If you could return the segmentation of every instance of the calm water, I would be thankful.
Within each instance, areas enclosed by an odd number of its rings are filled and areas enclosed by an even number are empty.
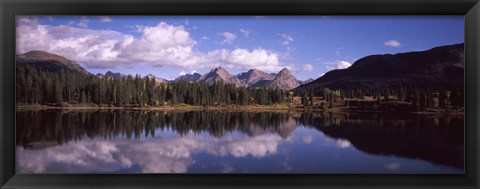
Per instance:
[[[464,174],[463,117],[398,115],[305,113],[295,112],[286,113],[272,112],[185,111],[113,111],[17,110],[16,149],[16,173],[457,173]]]

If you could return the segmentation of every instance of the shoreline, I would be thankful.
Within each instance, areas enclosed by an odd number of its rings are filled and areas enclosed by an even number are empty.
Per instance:
[[[283,104],[284,105],[258,105],[236,106],[193,106],[189,105],[185,106],[171,106],[149,107],[127,107],[105,106],[59,106],[37,105],[17,105],[15,109],[41,109],[74,110],[133,110],[160,111],[189,110],[248,110],[252,111],[257,110],[264,110],[268,111],[275,110],[289,111],[304,112],[314,112],[337,113],[376,113],[399,114],[429,115],[458,115],[456,116],[464,115],[464,111],[454,111],[445,109],[437,109],[436,111],[408,112],[383,111],[366,109],[352,109],[341,107],[329,108],[325,109],[313,108],[291,107],[287,105]]]
[[[17,105],[15,109],[50,109],[73,110],[256,110],[260,109],[269,110],[293,110],[296,108],[291,108],[287,106],[276,105],[268,106],[257,105],[239,106],[206,106],[208,107],[200,106],[171,106],[149,107],[127,107],[105,106],[59,106],[37,105]]]

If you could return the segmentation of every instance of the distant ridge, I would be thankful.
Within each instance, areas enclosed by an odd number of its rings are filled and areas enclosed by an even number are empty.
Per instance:
[[[225,83],[234,84],[240,87],[249,87],[253,88],[257,87],[261,87],[278,88],[288,90],[292,89],[300,85],[300,83],[291,73],[287,68],[282,69],[278,74],[268,74],[259,70],[252,69],[246,72],[238,74],[233,76],[227,71],[223,67],[218,67],[213,69],[208,73],[200,77],[199,81],[208,84],[212,84],[221,81]]]
[[[21,55],[16,55],[16,64],[20,66],[27,65],[32,65],[36,67],[47,71],[51,71],[55,72],[63,69],[66,72],[70,72],[88,75],[92,75],[78,64],[73,61],[61,56],[43,51],[30,51]]]
[[[410,84],[418,86],[431,87],[450,87],[463,85],[464,81],[464,43],[437,47],[424,51],[401,53],[395,54],[375,55],[367,56],[356,61],[348,69],[333,70],[312,82],[300,86],[296,89],[307,89],[321,87],[326,87],[338,89],[361,88],[368,88],[387,84],[391,85],[396,84]]]
[[[251,69],[246,72],[243,72],[236,75],[231,75],[227,70],[220,66],[209,70],[211,71],[203,75],[196,73],[182,75],[173,80],[164,79],[153,74],[148,74],[142,78],[155,78],[157,83],[163,83],[178,82],[184,80],[190,82],[198,82],[208,84],[212,84],[216,82],[222,82],[230,84],[233,84],[238,87],[251,87],[249,88],[261,87],[278,88],[288,90],[292,89],[303,83],[294,77],[289,69],[285,68],[276,74],[274,73],[268,73],[255,69]],[[46,52],[42,51],[31,51],[21,55],[17,55],[17,65],[33,65],[38,68],[53,72],[63,70],[67,72],[71,72],[83,74],[92,75],[82,67],[73,61],[69,60],[64,57]],[[98,78],[119,79],[125,79],[128,75],[117,72],[108,71],[104,74],[97,74],[94,76]]]

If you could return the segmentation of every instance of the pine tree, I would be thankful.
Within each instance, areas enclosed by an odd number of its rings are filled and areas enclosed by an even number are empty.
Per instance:
[[[377,92],[375,96],[376,98],[376,105],[380,105],[381,103],[381,101],[379,93]]]
[[[329,96],[329,108],[333,108],[334,107],[333,98],[333,93],[330,93]]]
[[[414,105],[418,110],[419,102],[419,94],[416,88],[415,89],[414,93],[413,91],[412,101],[412,105]]]
[[[405,101],[406,93],[405,89],[404,89],[403,85],[400,85],[400,87],[397,94],[399,101]]]
[[[434,106],[434,102],[433,95],[431,90],[428,90],[427,93],[427,107],[433,108]]]
[[[446,107],[446,100],[447,96],[446,91],[442,89],[441,91],[440,89],[439,96],[439,107],[444,108]]]
[[[425,110],[426,102],[426,94],[425,96],[424,92],[421,92],[419,96],[419,110],[421,111]]]
[[[308,97],[306,92],[304,92],[301,99],[302,103],[303,106],[306,107],[309,105]]]
[[[62,104],[63,101],[62,96],[62,88],[61,84],[59,80],[56,80],[54,87],[55,94],[54,99],[55,99],[55,103],[58,105]]]
[[[83,104],[85,104],[87,102],[86,97],[85,91],[82,91],[81,96],[81,100],[79,101]]]
[[[460,106],[459,105],[458,100],[458,95],[457,91],[453,90],[451,90],[449,99],[451,106],[456,107]]]
[[[309,95],[310,106],[313,106],[314,104],[314,99],[313,92],[310,92]]]

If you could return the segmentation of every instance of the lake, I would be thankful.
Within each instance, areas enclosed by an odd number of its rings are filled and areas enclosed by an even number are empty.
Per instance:
[[[108,110],[39,110],[17,109],[16,116],[16,173],[23,173],[317,173],[328,174],[369,173],[387,174],[391,173],[464,174],[464,116],[426,115],[395,115],[364,113],[337,113],[272,111],[266,112],[217,110],[175,111]]]

